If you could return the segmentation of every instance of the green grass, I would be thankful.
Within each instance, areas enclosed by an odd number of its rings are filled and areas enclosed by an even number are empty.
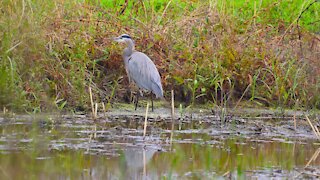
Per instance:
[[[314,0],[282,0],[278,1],[272,0],[257,1],[251,0],[234,0],[230,1],[218,0],[218,7],[222,10],[227,14],[233,15],[237,17],[240,23],[245,23],[249,19],[253,19],[256,23],[260,23],[267,24],[274,26],[278,26],[280,22],[285,24],[287,26],[296,21],[296,20],[300,14],[310,3],[314,2]],[[320,24],[315,22],[319,20],[320,13],[317,9],[319,8],[319,4],[316,3],[308,9],[308,11],[304,12],[301,18],[301,25],[310,31],[319,32]]]
[[[161,74],[165,92],[168,97],[172,88],[176,91],[177,100],[187,103],[205,103],[222,104],[223,98],[231,105],[239,101],[267,106],[295,108],[319,108],[320,104],[319,90],[320,84],[318,78],[320,74],[319,60],[319,31],[320,27],[319,16],[320,3],[316,2],[306,9],[314,1],[293,0],[276,1],[272,0],[262,1],[245,0],[235,1],[209,0],[205,1],[163,0],[141,1],[117,1],[113,0],[93,1],[36,1],[30,0],[20,1],[6,0],[0,2],[0,107],[6,107],[13,110],[22,110],[34,112],[66,109],[83,110],[91,107],[87,87],[92,86],[95,102],[104,101],[108,103],[125,100],[128,83],[121,58],[121,47],[113,42],[110,38],[126,32],[135,38],[136,49],[149,55],[157,65]],[[302,12],[302,16],[296,21]]]

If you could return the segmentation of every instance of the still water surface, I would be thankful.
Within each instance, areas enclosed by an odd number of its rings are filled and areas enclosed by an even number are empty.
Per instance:
[[[246,135],[227,133],[213,133],[209,123],[198,126],[183,123],[175,132],[172,147],[170,143],[170,128],[164,123],[156,121],[150,124],[147,138],[143,139],[142,132],[143,118],[136,117],[130,119],[130,121],[117,118],[112,120],[107,120],[94,123],[90,119],[83,117],[71,118],[62,117],[55,119],[43,117],[27,118],[23,117],[17,118],[0,118],[0,179],[209,179],[238,178],[242,179],[251,178],[265,179],[272,178],[287,178],[302,177],[311,172],[306,172],[305,167],[319,147],[311,140],[293,139],[282,137],[266,137],[259,135]],[[320,158],[317,158],[307,166],[312,169],[311,173],[320,167]],[[316,174],[308,177],[317,178]]]

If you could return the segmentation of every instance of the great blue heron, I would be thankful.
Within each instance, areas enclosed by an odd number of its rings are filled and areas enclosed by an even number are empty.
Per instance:
[[[127,45],[123,52],[123,58],[125,66],[126,71],[129,79],[129,84],[133,80],[134,82],[140,89],[150,91],[156,95],[156,98],[163,98],[163,92],[160,75],[153,61],[145,54],[141,52],[135,50],[135,46],[134,42],[130,36],[126,34],[122,34],[121,36],[114,38],[115,41],[128,44]],[[135,110],[137,109],[139,93],[137,93],[136,96],[135,106]],[[153,112],[153,99],[151,93],[152,108]]]

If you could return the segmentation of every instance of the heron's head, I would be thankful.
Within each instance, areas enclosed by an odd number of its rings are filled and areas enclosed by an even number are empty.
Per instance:
[[[133,42],[132,38],[127,34],[123,34],[121,35],[118,37],[117,37],[113,39],[117,42],[124,43],[129,43],[127,42],[132,41]]]

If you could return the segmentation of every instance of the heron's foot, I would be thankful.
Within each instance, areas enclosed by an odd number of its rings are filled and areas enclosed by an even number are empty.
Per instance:
[[[154,107],[153,98],[153,94],[151,92],[151,105],[152,109],[151,107],[152,111],[153,113],[154,111]]]

